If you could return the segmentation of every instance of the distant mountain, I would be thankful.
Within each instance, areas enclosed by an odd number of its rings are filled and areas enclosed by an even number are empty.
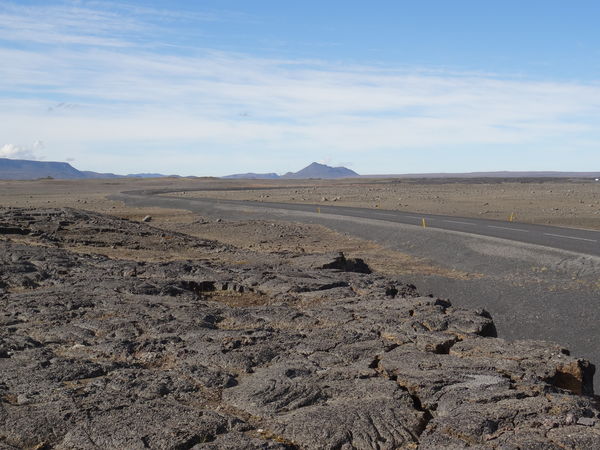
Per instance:
[[[79,171],[83,176],[80,178],[91,179],[98,179],[117,178],[121,178],[122,176],[111,173],[99,173],[91,171]],[[59,177],[54,177],[53,175],[53,178],[61,178]]]
[[[326,179],[358,177],[359,175],[355,172],[344,167],[332,167],[314,162],[298,172],[289,172],[281,176],[274,173],[259,174],[253,173],[229,175],[221,178],[238,179],[307,179],[311,178]]]
[[[222,177],[222,178],[231,179],[275,179],[280,178],[278,177],[280,176],[275,173],[266,173],[262,174],[256,173],[247,173],[243,174],[238,174],[230,175]]]
[[[165,175],[156,173],[139,173],[135,174],[119,175],[111,173],[99,173],[91,171],[81,171],[85,176],[85,178],[145,178],[159,178],[169,176]],[[171,175],[177,177],[176,175]]]
[[[43,178],[47,177],[67,179],[76,179],[89,178],[86,174],[76,169],[69,164],[64,162],[46,162],[40,161],[18,160],[4,158],[0,158],[0,179],[19,179],[21,180]]]
[[[344,178],[356,177],[359,176],[357,173],[344,167],[332,167],[314,162],[298,172],[289,172],[282,176],[283,179],[298,179],[319,178],[323,179]]]
[[[373,175],[360,175],[353,171],[344,167],[332,167],[314,162],[297,172],[289,172],[281,176],[274,173],[250,173],[229,175],[221,178],[237,179],[329,179],[359,177],[364,178],[481,178],[548,178],[600,178],[600,172],[520,171],[477,172],[463,173],[436,173]],[[142,178],[179,177],[179,175],[165,175],[157,173],[140,173],[124,175],[119,175],[111,173],[99,173],[91,171],[81,171],[65,162],[54,162],[23,160],[0,158],[0,180],[27,180],[51,177],[57,179],[99,179],[122,178]]]
[[[167,175],[156,173],[139,173],[135,174],[128,174],[123,177],[132,178],[153,178],[172,177],[181,177],[178,175]]]
[[[163,177],[166,175],[158,174],[143,174],[118,175],[110,173],[100,173],[89,171],[79,171],[68,163],[64,162],[53,162],[22,160],[4,158],[0,158],[0,179],[7,180],[27,180],[51,177],[57,179],[87,179],[110,178],[121,178],[125,177],[136,178],[146,178]]]

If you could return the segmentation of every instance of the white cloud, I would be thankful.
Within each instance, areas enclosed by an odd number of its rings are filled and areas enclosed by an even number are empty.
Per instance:
[[[20,146],[12,144],[6,144],[0,147],[0,158],[21,159],[36,160],[42,158],[36,153],[44,147],[42,141],[35,141],[33,145],[29,147]]]
[[[126,141],[153,140],[219,142],[225,145],[240,145],[249,141],[264,141],[266,146],[293,149],[303,147],[346,150],[358,150],[366,148],[406,148],[475,143],[524,143],[551,136],[575,135],[595,130],[594,122],[600,119],[600,88],[593,85],[542,82],[485,77],[414,74],[409,71],[392,73],[331,67],[325,64],[309,69],[290,70],[285,62],[246,58],[242,60],[223,54],[188,58],[151,55],[130,57],[103,53],[86,59],[85,55],[64,55],[56,59],[64,64],[71,58],[84,61],[83,67],[100,66],[83,84],[86,69],[67,62],[68,70],[57,69],[44,74],[38,84],[53,85],[53,93],[79,100],[79,108],[57,108],[44,101],[13,99],[0,100],[0,115],[7,128],[18,134],[13,139],[25,140],[32,129],[47,141]],[[0,83],[8,89],[16,83],[5,78]]]

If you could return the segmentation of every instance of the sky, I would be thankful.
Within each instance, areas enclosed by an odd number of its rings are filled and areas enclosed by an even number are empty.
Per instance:
[[[600,1],[422,0],[339,1],[223,0],[184,1],[0,0],[0,157],[69,162],[80,170],[120,173],[155,172],[180,175],[219,176],[234,173],[296,171],[314,161],[336,166],[343,165],[363,174],[524,170],[600,171]]]

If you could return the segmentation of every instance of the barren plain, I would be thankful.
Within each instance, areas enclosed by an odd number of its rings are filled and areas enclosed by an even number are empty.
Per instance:
[[[512,214],[515,221],[581,228],[600,229],[600,182],[578,179],[392,179],[322,180],[240,180],[165,178],[150,180],[137,179],[95,180],[76,181],[71,180],[0,181],[0,205],[84,207],[89,210],[111,212],[121,215],[136,213],[118,202],[112,202],[105,199],[108,195],[127,190],[144,189],[170,189],[182,191],[165,194],[191,198],[204,198],[320,204],[362,207],[503,220],[508,220]]]
[[[316,204],[333,203],[337,205],[417,212],[423,213],[506,220],[513,216],[513,220],[520,222],[546,224],[569,227],[600,229],[600,183],[590,180],[562,179],[405,179],[401,180],[372,180],[325,182],[314,181],[314,186],[279,182],[263,182],[259,189],[185,192],[176,194],[188,198],[212,198],[274,202],[292,202]],[[248,185],[259,187],[259,183],[255,181]]]
[[[493,317],[480,307],[463,308],[435,295],[425,295],[406,280],[487,285],[550,286],[555,272],[542,270],[494,279],[481,266],[481,273],[395,249],[318,224],[251,218],[234,220],[177,209],[131,207],[105,197],[122,191],[140,189],[169,189],[199,195],[282,201],[329,202],[388,209],[401,208],[469,216],[489,209],[500,218],[515,211],[519,220],[569,220],[569,226],[598,228],[597,202],[598,184],[580,182],[415,184],[363,180],[330,182],[300,181],[286,184],[252,182],[251,187],[276,187],[267,191],[225,191],[248,183],[206,179],[160,179],[156,180],[119,180],[0,182],[0,448],[195,448],[310,448],[595,448],[600,446],[599,399],[593,395],[593,366],[558,344],[529,340],[511,342],[497,337]],[[592,268],[572,279],[573,261],[564,265],[565,292],[586,292],[598,277]],[[532,310],[543,328],[544,313]],[[523,210],[510,206],[520,198]],[[190,192],[198,188],[214,189],[209,192]]]

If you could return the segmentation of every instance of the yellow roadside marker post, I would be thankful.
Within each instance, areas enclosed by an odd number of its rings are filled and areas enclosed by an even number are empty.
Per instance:
[[[320,213],[321,211],[320,207],[317,208],[317,213]]]
[[[426,222],[425,218],[422,218],[422,227],[425,228],[426,228],[427,224],[426,226]]]
[[[513,222],[515,218],[515,213],[513,212],[511,212],[511,214],[509,218],[509,222]]]

